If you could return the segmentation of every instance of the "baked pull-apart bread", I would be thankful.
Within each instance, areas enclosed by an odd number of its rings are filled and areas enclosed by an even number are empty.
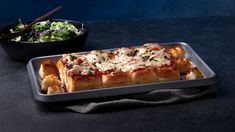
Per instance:
[[[48,75],[52,74],[57,76],[58,74],[58,70],[54,62],[48,59],[48,60],[43,61],[40,66],[39,74],[42,79]]]
[[[192,66],[189,59],[185,57],[185,52],[183,48],[180,46],[178,45],[174,47],[169,49],[169,52],[174,59],[177,66],[179,70],[180,74],[187,74],[185,73],[189,72],[190,68],[192,68]]]
[[[181,74],[185,74],[185,73],[189,72],[189,71],[192,66],[188,58],[178,58],[177,60],[176,58],[176,63]]]
[[[117,87],[122,86],[140,84],[153,83],[158,82],[180,80],[180,74],[189,72],[189,68],[191,67],[190,61],[185,58],[185,53],[183,49],[179,46],[174,47],[170,49],[165,48],[156,43],[147,43],[139,47],[120,48],[110,51],[95,50],[85,53],[77,53],[65,54],[58,60],[56,64],[52,62],[46,62],[46,64],[42,63],[40,70],[40,74],[41,78],[44,78],[42,82],[42,90],[47,91],[48,94],[64,91],[59,86],[63,86],[65,92],[71,92],[85,90],[89,90],[101,88]],[[50,67],[46,65],[51,64]]]
[[[180,46],[176,46],[172,48],[169,50],[169,51],[171,55],[175,58],[184,58],[185,57],[185,53],[184,49]]]
[[[196,79],[203,78],[203,74],[202,73],[198,68],[194,67],[195,68],[190,68],[190,70],[186,75],[185,79],[187,80],[191,80]]]
[[[40,66],[39,73],[40,77],[42,81],[41,84],[42,84],[41,86],[41,90],[47,93],[47,94],[51,94],[64,92],[63,88],[61,86],[61,81],[59,80],[57,67],[56,67],[55,63],[50,60],[46,60],[42,62]]]
[[[84,90],[88,90],[98,88],[102,88],[115,87],[134,84],[139,84],[165,81],[180,80],[180,74],[177,66],[170,55],[165,48],[157,44],[152,43],[148,43],[140,47],[128,48],[120,48],[113,51],[103,51],[95,50],[85,54],[65,54],[57,63],[58,70],[60,74],[61,81],[65,86],[67,91],[70,92]]]

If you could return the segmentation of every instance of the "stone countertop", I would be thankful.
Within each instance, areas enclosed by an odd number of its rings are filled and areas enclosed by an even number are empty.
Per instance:
[[[1,47],[0,50],[0,131],[6,132],[21,131],[27,132],[38,131],[49,132],[54,131],[58,132],[65,131],[99,132],[132,131],[141,131],[186,132],[211,131],[216,132],[223,131],[235,131],[235,88],[235,79],[234,81],[235,71],[234,63],[235,57],[235,17],[208,17],[204,18],[187,18],[165,19],[143,20],[117,21],[90,21],[84,22],[89,25],[90,32],[86,46],[80,51],[85,51],[95,49],[101,49],[139,45],[146,42],[171,42],[182,41],[188,43],[217,74],[218,82],[218,94],[216,97],[206,98],[187,103],[161,106],[151,107],[143,107],[135,109],[129,109],[89,114],[80,114],[67,111],[58,111],[50,109],[41,105],[34,100],[26,68],[26,64],[9,59]]]

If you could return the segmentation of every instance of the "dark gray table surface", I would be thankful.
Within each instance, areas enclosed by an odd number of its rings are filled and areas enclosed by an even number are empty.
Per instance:
[[[173,132],[180,131],[192,131],[190,132],[207,131],[213,132],[220,131],[235,131],[235,69],[234,65],[235,57],[235,17],[209,17],[205,18],[185,18],[154,20],[111,21],[100,21],[86,22],[90,28],[90,34],[86,45],[83,50],[111,48],[125,46],[138,45],[145,42],[169,42],[180,41],[187,42],[204,60],[217,74],[218,82],[218,95],[215,97],[201,99],[196,101],[179,104],[151,107],[146,107],[134,109],[129,109],[103,112],[92,114],[80,114],[67,111],[58,111],[50,109],[35,102],[32,93],[26,68],[26,64],[14,61],[8,58],[8,57],[1,47],[0,50],[0,132],[27,132],[40,131],[47,132],[56,131],[54,132],[67,131],[111,132],[120,131],[169,131]]]

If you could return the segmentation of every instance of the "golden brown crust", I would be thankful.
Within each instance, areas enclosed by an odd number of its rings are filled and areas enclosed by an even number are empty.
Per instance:
[[[180,46],[176,46],[174,47],[169,49],[169,53],[175,58],[177,59],[178,58],[184,58],[185,57],[185,53],[184,49]]]
[[[55,74],[51,74],[43,78],[42,83],[42,89],[43,91],[47,91],[49,87],[50,87],[54,85],[59,86],[61,85],[61,83],[57,76],[53,75]]]
[[[66,79],[66,71],[65,70],[66,66],[62,63],[61,59],[59,60],[58,61],[56,64],[59,74],[60,79],[62,84],[64,84]]]
[[[74,77],[67,75],[66,81],[65,85],[66,84],[67,91],[70,92],[85,90],[92,90],[90,89],[100,88],[102,86],[101,83],[101,79],[99,75],[92,75],[82,76],[78,76]]]
[[[40,77],[43,78],[47,76],[48,75],[52,74],[57,76],[58,75],[58,71],[56,66],[54,62],[48,59],[48,60],[43,61],[40,66],[39,73]]]
[[[130,72],[119,72],[113,73],[112,71],[112,73],[104,75],[101,75],[102,85],[104,88],[109,87],[121,86],[133,84],[131,83],[131,79],[129,73]]]
[[[48,95],[53,94],[59,93],[63,93],[64,91],[60,86],[56,85],[51,85],[53,86],[48,87],[47,93]]]
[[[176,61],[176,63],[181,74],[185,74],[185,73],[189,72],[189,71],[192,66],[188,59],[186,58],[178,58]]]
[[[186,74],[185,79],[187,80],[191,80],[201,78],[203,78],[203,74],[202,73],[198,68],[194,67],[195,68],[190,68],[190,71]]]
[[[154,69],[156,76],[156,80],[160,82],[165,81],[171,81],[180,80],[180,73],[176,65],[173,65],[173,66],[157,68],[154,68]]]
[[[149,67],[150,68],[145,68],[136,70],[130,73],[131,74],[132,84],[140,84],[147,83],[151,83],[156,81],[156,75],[153,69]]]

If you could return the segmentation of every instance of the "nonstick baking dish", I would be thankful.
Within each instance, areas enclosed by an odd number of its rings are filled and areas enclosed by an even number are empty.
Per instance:
[[[31,85],[32,85],[32,89],[34,96],[37,101],[44,102],[58,102],[62,101],[83,100],[92,99],[96,98],[126,95],[131,94],[135,94],[147,92],[160,89],[188,88],[197,87],[212,86],[216,84],[216,75],[211,69],[198,55],[188,44],[181,42],[173,42],[171,43],[160,43],[165,47],[171,47],[179,45],[185,50],[185,54],[186,58],[190,59],[191,63],[195,66],[203,73],[204,77],[204,78],[192,80],[182,80],[163,82],[145,84],[131,85],[118,87],[114,87],[102,89],[98,89],[90,90],[80,91],[69,93],[64,93],[48,95],[42,92],[41,90],[40,79],[38,71],[39,71],[40,65],[44,60],[48,59],[56,61],[63,55],[54,55],[48,56],[38,57],[31,59],[27,65],[27,68]],[[109,50],[114,50],[112,49],[106,49]]]

